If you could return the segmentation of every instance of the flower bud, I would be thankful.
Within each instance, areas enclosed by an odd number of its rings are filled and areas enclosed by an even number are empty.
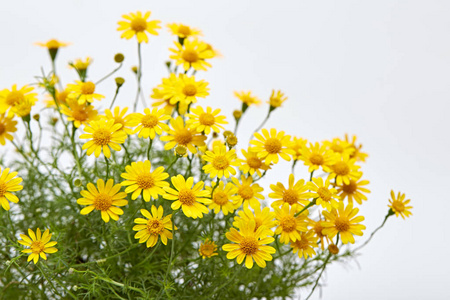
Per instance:
[[[40,119],[40,115],[38,114],[34,114],[33,117],[34,120],[39,121]]]
[[[69,274],[73,274],[74,270],[73,268],[69,268],[68,272]]]
[[[115,80],[117,87],[119,88],[123,85],[125,81],[124,78],[120,77],[116,77]]]
[[[180,157],[182,157],[186,155],[187,153],[187,148],[183,146],[179,145],[175,148],[175,154],[179,156]]]
[[[242,116],[242,111],[240,110],[234,110],[233,113],[234,118],[237,120],[239,120]]]
[[[134,66],[130,69],[136,74],[138,73],[138,67],[136,66]]]
[[[76,187],[81,187],[82,185],[82,180],[79,178],[75,178],[73,182]]]
[[[328,246],[328,250],[331,251],[329,252],[335,255],[337,255],[339,253],[339,249],[335,244],[331,244]]]
[[[124,56],[122,53],[118,53],[114,56],[114,60],[116,63],[120,63],[123,62],[125,57]]]
[[[226,138],[229,136],[234,135],[231,131],[227,130],[223,132],[223,136]]]
[[[226,143],[227,143],[229,147],[233,147],[236,146],[236,145],[238,141],[237,137],[233,135],[229,135],[226,139]]]

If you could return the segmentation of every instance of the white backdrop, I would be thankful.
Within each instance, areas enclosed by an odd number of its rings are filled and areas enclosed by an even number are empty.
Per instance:
[[[116,24],[122,14],[142,10],[152,10],[152,17],[165,22],[181,22],[202,29],[205,39],[219,49],[225,57],[211,61],[214,68],[198,76],[210,82],[211,96],[202,103],[220,108],[231,118],[231,112],[240,105],[231,95],[234,90],[252,90],[266,101],[272,88],[283,90],[289,97],[283,108],[275,111],[268,125],[285,130],[290,134],[319,141],[348,133],[357,134],[370,156],[363,170],[372,190],[369,201],[361,208],[369,233],[380,224],[386,213],[390,189],[400,190],[412,199],[413,217],[405,221],[392,217],[384,228],[365,249],[357,264],[331,266],[326,273],[327,285],[322,291],[323,299],[450,299],[450,292],[446,285],[450,282],[450,264],[447,257],[449,247],[446,221],[450,200],[446,189],[449,185],[449,154],[450,70],[450,2],[429,0],[325,1],[130,1],[107,0],[23,1],[4,1],[0,6],[0,89],[30,83],[43,65],[49,72],[46,50],[33,47],[34,42],[56,38],[73,44],[59,53],[59,71],[68,78],[74,78],[73,72],[62,64],[79,57],[90,56],[95,60],[89,75],[95,80],[114,68],[113,55],[122,51],[126,56],[126,67],[118,74],[127,79],[117,103],[124,106],[134,100],[135,84],[129,68],[137,63],[135,41],[120,40]],[[172,38],[165,27],[159,37],[151,36],[149,44],[143,46],[145,96],[167,73],[163,63],[169,55]],[[246,143],[251,132],[263,119],[267,108],[251,109],[241,125],[239,138]],[[288,163],[262,182],[266,186],[279,180],[288,181]],[[99,86],[99,92],[111,97],[115,89],[111,80]],[[296,174],[306,176],[305,168],[298,166]]]

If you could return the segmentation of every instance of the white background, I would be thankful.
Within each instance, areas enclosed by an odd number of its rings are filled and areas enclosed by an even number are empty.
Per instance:
[[[152,10],[152,17],[165,22],[180,22],[202,29],[205,39],[221,51],[224,58],[212,60],[213,68],[207,72],[200,72],[199,77],[210,82],[211,96],[201,104],[221,107],[227,116],[240,105],[231,93],[235,90],[252,90],[264,100],[268,100],[272,87],[284,91],[289,97],[283,108],[275,111],[268,125],[312,141],[319,141],[348,133],[357,134],[370,156],[363,168],[365,178],[371,181],[372,194],[361,210],[366,217],[367,234],[380,224],[386,213],[390,188],[404,192],[412,201],[414,215],[406,221],[392,217],[384,228],[365,249],[357,264],[331,266],[326,273],[326,286],[322,292],[323,299],[449,299],[450,266],[447,254],[449,250],[447,220],[449,205],[449,142],[450,54],[450,1],[397,1],[391,0],[359,1],[135,1],[2,1],[0,8],[0,88],[8,88],[15,83],[22,85],[32,82],[42,66],[49,72],[48,56],[44,49],[33,46],[33,42],[56,38],[73,44],[58,55],[60,73],[73,80],[75,74],[63,64],[78,57],[90,56],[95,60],[89,75],[95,80],[114,68],[113,55],[120,51],[126,54],[125,68],[118,74],[127,80],[118,100],[119,105],[130,105],[134,98],[135,84],[129,68],[137,63],[135,41],[120,40],[116,23],[124,13]],[[168,57],[173,38],[164,27],[159,37],[151,36],[149,44],[143,46],[144,71],[145,96],[167,73],[163,63]],[[250,111],[241,125],[240,140],[247,144],[249,135],[262,120],[267,110],[265,106]],[[264,181],[264,186],[280,180],[287,184],[289,166],[286,162]],[[115,89],[111,80],[99,86],[99,92],[111,97]],[[296,174],[306,176],[305,168],[298,165]],[[313,299],[320,299],[317,292]]]

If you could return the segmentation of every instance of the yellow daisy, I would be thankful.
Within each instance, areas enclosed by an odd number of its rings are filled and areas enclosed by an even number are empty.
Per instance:
[[[327,148],[335,153],[337,153],[342,156],[343,155],[347,155],[351,156],[355,149],[346,141],[339,138],[333,138],[333,140],[331,141],[324,141],[324,143],[323,143]]]
[[[170,119],[170,116],[166,114],[164,110],[155,108],[151,110],[148,108],[144,108],[144,114],[139,113],[135,113],[131,115],[129,125],[133,127],[137,126],[133,133],[138,133],[138,138],[148,138],[155,139],[156,134],[161,135],[165,131],[169,131],[169,127],[163,121]]]
[[[191,109],[189,114],[187,116],[190,118],[185,122],[190,128],[194,129],[198,132],[203,132],[208,135],[211,131],[211,128],[214,132],[219,133],[222,128],[223,131],[224,127],[223,128],[222,124],[228,124],[225,116],[219,114],[221,110],[216,108],[213,112],[211,107],[207,107],[206,111],[200,106]]]
[[[188,148],[191,153],[197,153],[196,146],[200,147],[205,145],[206,136],[201,135],[184,125],[184,122],[180,115],[175,119],[171,119],[170,122],[172,128],[167,131],[169,135],[161,137],[161,141],[167,142],[164,147],[165,150],[169,150],[173,148],[177,145],[180,145]]]
[[[274,208],[275,212],[276,222],[277,227],[274,233],[280,235],[280,242],[287,244],[291,241],[295,242],[296,241],[301,239],[300,233],[308,231],[306,219],[308,215],[308,211],[306,210],[296,217],[297,210],[294,208],[289,206],[286,202],[281,208],[276,207]]]
[[[76,80],[76,84],[68,84],[66,89],[70,92],[68,96],[71,99],[77,99],[79,103],[80,104],[84,104],[86,102],[92,103],[95,100],[100,100],[106,97],[102,95],[95,93],[96,87],[96,86],[92,81],[84,82]]]
[[[10,192],[22,191],[23,187],[19,184],[23,181],[21,177],[14,178],[19,172],[10,172],[10,168],[5,168],[2,173],[2,170],[0,166],[0,203],[3,208],[8,211],[10,207],[8,200],[14,203],[19,203],[19,198],[15,195]]]
[[[295,182],[295,178],[293,174],[289,174],[289,185],[287,189],[282,183],[278,182],[276,185],[272,184],[270,186],[273,192],[269,194],[269,197],[276,200],[270,205],[274,208],[278,208],[282,206],[286,203],[290,206],[295,206],[294,209],[298,211],[300,208],[309,203],[308,199],[307,186],[305,183],[305,180],[302,179]]]
[[[147,219],[141,218],[135,218],[134,223],[138,224],[133,227],[133,231],[138,231],[133,238],[139,239],[139,243],[146,243],[147,248],[155,246],[157,242],[159,237],[161,237],[161,240],[164,245],[168,245],[167,244],[168,239],[172,239],[173,235],[171,231],[173,228],[172,218],[172,214],[167,215],[163,217],[164,211],[162,206],[158,206],[152,205],[151,209],[151,213],[145,209],[140,210],[141,214]],[[174,229],[177,230],[176,226]]]
[[[207,207],[202,204],[211,204],[212,200],[205,198],[211,196],[208,190],[202,190],[205,182],[201,181],[193,186],[194,182],[194,178],[190,177],[186,180],[182,175],[178,175],[171,178],[172,183],[175,189],[168,187],[164,187],[166,193],[163,197],[169,200],[177,200],[172,203],[171,208],[175,210],[182,208],[183,212],[187,217],[198,218],[202,218],[204,213],[206,214],[209,212]]]
[[[208,49],[208,45],[207,44],[196,39],[191,40],[184,40],[184,44],[182,46],[179,42],[175,42],[176,49],[171,48],[169,49],[173,54],[169,57],[175,60],[176,65],[183,65],[184,70],[187,71],[192,67],[196,71],[202,70],[206,71],[207,67],[211,67],[211,64],[205,61],[207,59],[211,59],[214,55],[212,51]]]
[[[324,249],[324,244],[325,240],[329,245],[330,241],[329,238],[324,233],[323,235],[324,223],[327,221],[320,219],[316,221],[310,219],[308,220],[309,226],[313,227],[311,229],[314,233],[316,237],[320,240],[321,248],[323,251]]]
[[[97,121],[92,121],[84,127],[84,131],[88,133],[80,135],[80,139],[91,139],[82,146],[83,151],[87,149],[87,155],[89,156],[95,152],[95,156],[99,157],[102,152],[108,158],[111,156],[110,147],[116,151],[120,151],[122,147],[118,144],[123,144],[127,136],[125,132],[119,130],[122,125],[120,124],[114,124],[114,120],[101,120]]]
[[[165,94],[163,89],[159,87],[153,89],[153,93],[151,94],[151,98],[156,100],[151,105],[152,107],[156,107],[163,106],[164,113],[170,116],[175,108],[175,105],[170,104],[170,98],[166,99],[165,98]]]
[[[30,249],[25,249],[20,252],[29,254],[27,261],[33,260],[34,264],[37,264],[40,256],[43,260],[47,260],[46,254],[54,253],[58,251],[54,246],[58,243],[55,241],[50,242],[52,234],[49,233],[49,229],[45,230],[43,234],[41,234],[40,228],[36,228],[36,235],[32,229],[28,229],[28,236],[24,234],[20,234],[21,240],[17,241],[21,244],[25,246],[30,247]]]
[[[8,109],[26,101],[30,102],[33,106],[37,101],[37,94],[33,92],[34,88],[26,85],[18,89],[16,84],[14,84],[11,89],[12,90],[6,89],[0,91],[0,114],[5,113]],[[11,118],[12,113],[8,114]]]
[[[212,256],[216,256],[219,254],[215,251],[217,251],[217,246],[214,241],[212,241],[208,238],[203,242],[202,242],[199,248],[199,252],[200,256],[202,256],[203,259],[207,258],[211,258]]]
[[[310,143],[309,146],[304,146],[301,151],[301,155],[298,158],[303,161],[304,161],[304,165],[309,166],[308,171],[310,173],[317,170],[321,167],[326,172],[330,171],[329,167],[335,163],[339,159],[339,155],[327,149],[327,147],[316,142],[315,144]]]
[[[370,190],[364,187],[364,186],[369,184],[369,180],[359,180],[361,181],[356,180],[350,179],[349,185],[344,183],[342,185],[338,186],[337,187],[338,195],[342,198],[340,199],[345,200],[347,198],[349,203],[353,203],[354,199],[358,204],[362,204],[362,200],[367,200],[367,196],[362,193],[370,193]]]
[[[236,97],[246,105],[248,106],[255,105],[259,105],[263,102],[258,98],[259,97],[253,96],[251,91],[241,91],[239,92],[235,91],[234,93],[235,97]]]
[[[20,102],[11,107],[10,113],[14,113],[17,116],[21,118],[30,115],[32,107],[34,106],[34,102],[32,102],[29,98],[25,98]]]
[[[406,206],[410,203],[410,199],[405,200],[405,194],[398,192],[397,196],[396,198],[395,194],[393,190],[390,191],[391,198],[389,201],[390,205],[387,206],[390,207],[390,208],[395,214],[398,218],[399,215],[404,219],[412,214],[410,210],[414,207],[411,206]]]
[[[114,185],[114,179],[109,179],[106,183],[101,179],[97,179],[97,188],[91,183],[87,183],[87,190],[83,190],[79,193],[85,198],[78,198],[77,203],[81,205],[89,205],[79,212],[83,215],[89,214],[91,212],[95,209],[101,212],[101,216],[104,222],[108,223],[111,218],[116,221],[119,219],[119,215],[123,215],[123,210],[116,206],[124,206],[128,204],[128,201],[124,199],[128,194],[124,192],[120,192],[121,185],[117,184]]]
[[[365,162],[368,156],[368,154],[361,151],[362,145],[362,144],[357,145],[356,143],[356,139],[357,139],[356,135],[353,135],[351,141],[347,134],[345,134],[345,141],[349,143],[350,145],[354,150],[350,156],[351,158],[355,158],[358,162],[359,161]]]
[[[307,144],[307,140],[302,138],[292,137],[292,139],[289,144],[288,147],[288,148],[293,150],[294,152],[293,156],[292,154],[294,160],[300,160],[301,154],[302,156],[302,150],[304,146],[305,148]]]
[[[69,65],[70,66],[78,70],[79,71],[85,71],[91,65],[93,61],[90,57],[86,57],[85,60],[81,59],[82,58],[75,59],[75,61],[74,62],[70,62]]]
[[[103,115],[99,117],[109,120],[107,119],[112,119],[114,120],[114,124],[121,124],[122,126],[119,130],[125,131],[124,132],[128,135],[134,134],[134,130],[135,129],[131,128],[135,126],[133,121],[131,120],[136,116],[132,114],[124,115],[128,112],[128,107],[124,107],[121,111],[120,107],[116,106],[113,112],[109,109],[105,109],[105,115]]]
[[[70,92],[66,89],[60,91],[56,89],[55,90],[55,94],[56,100],[59,106],[67,104],[68,98],[68,96]],[[56,107],[55,99],[51,96],[48,97],[48,98],[44,100],[46,107]]]
[[[273,242],[275,238],[266,236],[264,230],[264,225],[255,230],[256,225],[254,220],[242,225],[239,232],[235,228],[231,228],[226,234],[227,239],[235,244],[227,244],[223,245],[222,249],[227,252],[227,258],[232,259],[237,258],[237,263],[240,264],[245,260],[245,266],[250,270],[253,266],[253,259],[260,268],[266,267],[266,261],[272,261],[272,256],[270,255],[276,252],[275,248],[266,245]]]
[[[299,258],[305,257],[303,258],[306,259],[309,257],[313,257],[316,253],[314,249],[318,247],[317,240],[317,238],[312,230],[307,232],[302,232],[301,235],[301,239],[300,239],[296,241],[291,241],[289,246],[293,249],[293,253],[298,253]]]
[[[228,213],[232,213],[236,208],[233,202],[233,196],[237,193],[237,189],[232,183],[228,183],[225,185],[223,181],[220,181],[218,186],[215,188],[217,184],[216,182],[211,182],[211,187],[207,186],[204,188],[208,191],[210,195],[214,189],[214,191],[211,197],[212,202],[209,206],[209,210],[214,210],[214,213],[217,214],[222,211],[224,215],[228,215]]]
[[[244,210],[238,211],[238,215],[234,219],[233,226],[237,228],[241,228],[243,224],[247,224],[251,221],[255,221],[255,232],[259,227],[264,227],[264,235],[269,236],[275,235],[272,229],[276,225],[275,216],[275,212],[271,211],[269,207],[264,207],[262,210],[260,205],[252,209],[255,211],[250,210],[248,203],[242,206]]]
[[[323,224],[324,229],[323,229],[322,233],[332,239],[339,233],[342,243],[346,244],[349,242],[353,244],[355,241],[353,235],[363,236],[362,230],[367,229],[363,224],[357,224],[365,220],[363,216],[356,216],[359,211],[359,208],[353,208],[353,206],[350,202],[345,208],[343,202],[340,202],[338,209],[333,208],[331,212],[324,211],[322,212],[326,220]]]
[[[170,100],[170,104],[173,105],[179,103],[179,108],[180,114],[184,114],[187,110],[188,106],[192,103],[197,103],[198,98],[204,98],[209,95],[208,83],[204,80],[196,81],[194,76],[188,76],[184,74],[180,74],[174,87],[169,94],[171,96]]]
[[[270,106],[272,109],[280,107],[288,98],[279,90],[278,91],[272,90],[272,93],[268,102],[270,105]]]
[[[338,208],[341,198],[337,194],[337,189],[330,187],[330,183],[328,179],[324,181],[321,177],[311,179],[313,180],[307,183],[307,188],[312,192],[308,193],[310,198],[316,198],[316,204],[321,206],[329,211],[333,208]]]
[[[257,157],[257,152],[254,152],[249,149],[248,148],[248,152],[243,149],[240,150],[245,158],[246,159],[240,159],[241,164],[239,168],[243,173],[244,174],[248,174],[249,172],[252,177],[255,171],[260,178],[262,175],[261,169],[263,171],[267,171],[271,167],[266,165],[262,159]]]
[[[151,198],[158,199],[159,195],[165,195],[164,187],[168,187],[169,183],[165,181],[169,176],[169,174],[164,172],[164,167],[160,166],[151,173],[151,163],[148,159],[143,162],[132,162],[130,166],[125,166],[126,173],[122,173],[121,177],[127,180],[120,183],[123,186],[128,186],[125,190],[126,193],[132,193],[131,200],[135,200],[142,192],[144,201],[149,202]]]
[[[238,178],[232,177],[233,182],[237,188],[237,195],[233,199],[235,205],[239,208],[242,204],[245,206],[247,202],[254,210],[261,205],[258,199],[264,200],[264,196],[259,193],[265,190],[256,183],[253,183],[253,178],[250,176],[246,178],[243,174],[241,177],[241,182],[239,182]]]
[[[206,154],[202,156],[202,159],[209,163],[202,167],[206,174],[210,174],[210,178],[214,178],[216,177],[221,178],[223,177],[228,178],[232,175],[236,175],[236,171],[234,166],[238,166],[239,163],[236,159],[236,154],[234,149],[227,151],[227,147],[223,144],[215,147],[213,151],[206,151]]]
[[[189,37],[197,36],[202,34],[201,31],[195,28],[179,23],[180,24],[174,23],[169,23],[171,24],[167,24],[167,26],[172,34],[178,36],[178,37],[183,39]]]
[[[6,139],[12,141],[13,141],[13,136],[9,133],[13,133],[17,131],[16,124],[17,126],[17,121],[13,120],[13,119],[12,115],[11,117],[5,116],[5,114],[0,114],[0,142],[1,146],[6,144]]]
[[[154,35],[158,35],[158,32],[155,30],[162,28],[159,26],[160,20],[147,21],[150,16],[152,12],[148,11],[144,14],[138,10],[136,13],[131,13],[127,15],[121,15],[126,20],[122,21],[119,21],[117,31],[125,31],[121,34],[121,38],[130,39],[136,36],[139,44],[143,42],[148,43],[148,38],[147,33]]]
[[[280,156],[287,161],[291,161],[291,157],[288,155],[293,155],[295,152],[287,147],[290,140],[290,136],[284,134],[284,131],[279,131],[278,134],[276,129],[272,128],[270,132],[266,129],[262,129],[262,135],[259,133],[255,133],[254,135],[258,140],[251,140],[250,143],[256,147],[251,147],[251,151],[257,152],[257,156],[260,158],[265,159],[265,164],[269,166],[271,162],[272,163],[277,164]]]
[[[355,159],[350,159],[348,155],[344,154],[340,159],[331,166],[329,172],[328,180],[335,179],[336,184],[339,185],[346,184],[350,184],[350,179],[357,180],[362,176],[362,172],[358,171],[360,167],[355,165],[356,161]]]
[[[36,42],[35,45],[46,48],[50,50],[54,49],[58,49],[62,47],[66,47],[70,45],[70,43],[67,43],[59,41],[55,39],[52,39],[44,43],[42,42]]]
[[[93,105],[89,105],[86,103],[81,104],[75,99],[68,99],[67,105],[61,105],[61,113],[67,116],[67,120],[73,122],[75,127],[78,128],[82,125],[86,125],[92,121],[98,120],[98,111],[94,109]]]

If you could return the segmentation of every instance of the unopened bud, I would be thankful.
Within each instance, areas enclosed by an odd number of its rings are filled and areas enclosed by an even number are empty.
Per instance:
[[[122,53],[118,53],[114,56],[114,60],[116,63],[120,63],[124,61],[124,55]]]
[[[73,182],[76,187],[81,187],[82,185],[82,180],[79,178],[75,178]]]
[[[77,291],[78,289],[77,285],[75,285],[72,287],[73,291]]]
[[[175,149],[175,154],[181,157],[186,155],[187,153],[187,148],[184,146],[178,145]]]
[[[40,115],[38,114],[34,114],[33,117],[34,120],[39,121],[40,119]]]
[[[123,85],[125,81],[124,78],[120,77],[116,77],[115,80],[117,87],[119,88]]]
[[[226,144],[227,143],[229,147],[233,147],[236,146],[236,145],[238,141],[237,137],[233,135],[229,135],[226,140]]]
[[[136,66],[134,66],[130,69],[136,74],[138,73],[138,67]]]
[[[73,268],[69,268],[68,272],[69,274],[73,274],[74,270]]]
[[[231,131],[227,130],[223,132],[223,136],[226,138],[229,136],[234,135]]]
[[[54,117],[50,119],[50,125],[55,126],[57,123],[59,119],[56,117]]]
[[[212,137],[215,139],[219,137],[217,136],[219,136],[217,132],[214,131],[212,135]]]
[[[233,113],[234,118],[237,120],[239,120],[242,116],[242,111],[240,110],[234,110]]]
[[[339,253],[339,249],[335,244],[331,244],[328,246],[328,250],[331,251],[329,252],[335,255],[337,255]]]

